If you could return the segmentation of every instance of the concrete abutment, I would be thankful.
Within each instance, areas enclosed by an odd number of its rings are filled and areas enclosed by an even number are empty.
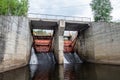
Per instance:
[[[10,16],[0,16],[0,72],[2,72],[13,69],[18,68],[24,66],[28,64],[30,52],[31,45],[32,41],[31,43],[31,38],[30,29],[28,23],[28,18],[24,17]]]
[[[92,22],[91,21],[90,26],[88,29],[81,33],[80,38],[79,46],[80,44],[79,48],[78,53],[79,51],[80,56],[86,60],[88,62],[96,63],[107,64],[113,64],[120,65],[120,23],[114,23],[98,22]]]

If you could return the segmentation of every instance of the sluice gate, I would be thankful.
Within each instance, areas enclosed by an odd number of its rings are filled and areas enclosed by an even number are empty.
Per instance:
[[[70,39],[64,40],[64,53],[73,53],[74,51],[75,44],[77,39],[77,37],[73,40]],[[70,37],[68,36],[67,36],[68,38]],[[65,35],[65,37],[66,37],[66,36]]]
[[[52,52],[52,45],[53,37],[51,36],[34,36],[33,38],[34,44],[35,45],[33,45],[36,53],[47,53]]]
[[[38,36],[34,35],[33,38],[33,46],[35,53],[34,54],[37,58],[37,64],[49,64],[47,63],[51,64],[49,63],[53,64],[56,63],[55,60],[55,59],[52,48],[53,37],[51,36]]]
[[[63,20],[47,19],[32,19],[30,20],[31,30],[35,29],[40,30],[38,29],[45,30],[52,30],[53,32],[52,36],[48,35],[50,36],[44,35],[46,36],[41,36],[33,35],[33,44],[34,42],[33,48],[34,46],[36,57],[37,55],[38,63],[43,57],[47,56],[46,57],[51,60],[54,60],[49,58],[54,58],[49,54],[53,53],[51,54],[56,58],[54,59],[58,64],[62,64],[65,63],[65,58],[67,62],[68,60],[68,64],[69,63],[81,62],[77,59],[79,58],[79,53],[75,53],[78,52],[74,50],[76,50],[75,47],[80,34],[77,35],[73,40],[73,38],[71,39],[64,40],[66,39],[64,39],[65,35],[64,36],[65,31],[77,31],[75,32],[80,33],[85,30],[89,27],[87,22],[83,22],[67,20]],[[47,58],[44,58],[44,62],[45,60]],[[31,32],[33,32],[32,30]],[[74,61],[71,61],[72,60]]]
[[[78,36],[76,36],[72,41],[70,37],[72,36],[67,36],[67,38],[66,36],[67,40],[64,40],[64,63],[82,63],[82,62],[79,57],[75,50],[75,47]]]

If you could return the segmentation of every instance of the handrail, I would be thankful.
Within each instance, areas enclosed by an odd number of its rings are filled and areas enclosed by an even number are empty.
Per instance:
[[[66,20],[79,21],[87,21],[91,22],[91,18],[87,17],[82,17],[72,16],[58,15],[47,14],[33,13],[28,13],[28,17],[32,18],[36,18],[47,19],[57,19],[57,20],[61,19]]]

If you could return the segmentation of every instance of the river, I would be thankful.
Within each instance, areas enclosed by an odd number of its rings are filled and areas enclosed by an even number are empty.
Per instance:
[[[49,64],[35,65],[36,64],[26,66],[21,68],[5,72],[0,74],[0,80],[120,80],[120,66],[110,65],[93,64],[87,63],[84,63],[80,64],[70,64],[58,65],[60,66],[56,65]]]

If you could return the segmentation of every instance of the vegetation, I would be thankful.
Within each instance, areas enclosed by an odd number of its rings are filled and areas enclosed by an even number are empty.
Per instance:
[[[51,35],[51,33],[49,33],[45,30],[33,30],[33,34],[39,36]]]
[[[0,0],[0,15],[12,15],[19,16],[23,16],[27,15],[28,7],[28,0]]]
[[[91,5],[90,3],[93,13],[94,11],[94,19],[96,22],[100,21],[109,22],[112,18],[110,15],[110,14],[112,10],[111,4],[110,0],[92,0]]]

